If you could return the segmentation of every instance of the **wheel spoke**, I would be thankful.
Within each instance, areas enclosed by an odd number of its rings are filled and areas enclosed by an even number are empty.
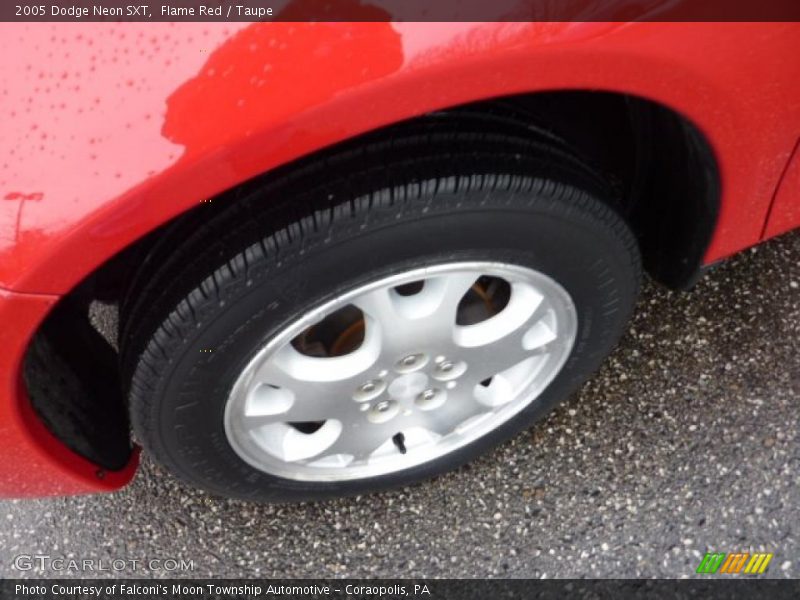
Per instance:
[[[497,374],[519,363],[529,356],[547,354],[558,349],[561,342],[558,337],[552,305],[540,294],[526,286],[514,286],[508,305],[498,314],[478,324],[460,327],[456,331],[456,342],[460,347],[459,351],[470,366],[465,376],[465,381],[470,381],[476,384]]]
[[[469,367],[463,377],[459,380],[459,384],[464,384],[468,382],[475,385],[520,362],[529,355],[522,346],[522,334],[515,334],[504,337],[502,343],[498,343],[466,349],[463,354],[468,362]]]
[[[351,413],[355,414],[357,410],[355,403],[351,398],[343,394],[329,393],[319,390],[319,394],[295,399],[292,405],[283,412],[265,412],[258,409],[257,402],[250,402],[250,406],[243,416],[248,427],[257,428],[270,423],[294,423],[319,422],[334,418],[341,418],[346,414]]]
[[[291,344],[287,344],[276,353],[271,360],[264,362],[257,370],[254,377],[255,381],[292,389],[298,386],[319,383],[332,384],[356,379],[373,366],[380,353],[380,339],[373,335],[366,334],[360,347],[350,354],[342,356],[320,358],[304,355]]]
[[[471,391],[466,389],[457,391],[451,390],[445,403],[437,409],[427,412],[422,412],[417,419],[423,427],[442,436],[448,435],[469,420],[482,414],[486,414],[490,409],[477,401]]]
[[[494,344],[504,338],[516,335],[535,319],[540,317],[544,309],[545,300],[542,294],[526,284],[513,284],[511,288],[511,295],[507,304],[498,314],[476,324],[456,327],[455,340],[460,347],[469,348]]]
[[[321,421],[357,412],[357,404],[352,397],[365,378],[364,373],[374,364],[377,352],[368,348],[365,341],[361,348],[344,357],[320,358],[303,355],[290,344],[281,349],[272,360],[264,362],[255,372],[245,401],[244,414],[248,427],[256,427],[275,422],[306,422]]]
[[[382,288],[367,293],[352,302],[365,313],[367,331],[379,329],[384,349],[390,352],[399,348],[418,346],[427,343],[444,344],[449,346],[452,342],[459,302],[478,278],[477,273],[455,273],[425,278],[422,290],[410,296],[404,296],[391,288]]]
[[[329,420],[324,423],[313,433],[305,433],[294,427],[284,423],[270,423],[249,431],[249,435],[260,443],[269,453],[285,462],[293,462],[304,461],[328,454],[327,450],[341,438],[342,428],[341,422],[336,420]]]
[[[398,431],[398,423],[389,422],[378,425],[372,424],[364,420],[350,422],[333,445],[325,451],[324,455],[348,455],[353,457],[355,461],[368,461],[371,455],[379,448],[391,440]]]
[[[459,303],[479,278],[475,272],[464,272],[432,277],[426,280],[426,286],[419,295],[432,309],[428,314],[431,318],[454,324]]]
[[[403,318],[398,312],[393,295],[390,288],[379,288],[366,293],[355,299],[351,302],[364,313],[366,322],[366,330],[377,327],[383,334],[384,339],[397,331],[395,331],[398,321]]]

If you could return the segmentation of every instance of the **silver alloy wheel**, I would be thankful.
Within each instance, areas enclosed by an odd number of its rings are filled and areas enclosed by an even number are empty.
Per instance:
[[[333,299],[289,325],[256,354],[236,380],[226,405],[224,417],[227,439],[240,458],[259,470],[284,478],[305,481],[343,481],[384,475],[428,462],[463,447],[506,422],[536,399],[561,370],[571,351],[577,331],[577,314],[570,296],[554,279],[532,269],[495,262],[460,262],[409,271],[370,283]],[[340,309],[355,306],[363,316],[363,338],[357,348],[342,356],[318,357],[301,353],[292,342],[302,333]],[[508,283],[508,300],[499,312],[475,324],[459,324],[457,318],[460,302],[481,277],[491,277]],[[398,287],[423,282],[420,290],[404,295]],[[312,431],[298,428],[298,423],[316,423]]]

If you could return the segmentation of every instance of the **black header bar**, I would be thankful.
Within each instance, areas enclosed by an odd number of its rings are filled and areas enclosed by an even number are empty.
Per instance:
[[[800,0],[207,0],[176,0],[153,2],[145,0],[4,0],[0,4],[0,21],[18,22],[89,21],[136,22],[179,21],[284,21],[359,22],[414,21],[434,22],[453,21],[468,22],[626,21],[800,21]]]

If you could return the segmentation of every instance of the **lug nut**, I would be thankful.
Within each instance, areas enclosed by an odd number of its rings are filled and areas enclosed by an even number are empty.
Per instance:
[[[405,356],[396,362],[395,369],[398,373],[409,373],[422,368],[428,363],[428,358],[424,353],[419,353]]]
[[[418,394],[415,400],[415,404],[422,410],[432,410],[439,407],[445,402],[447,394],[442,390],[434,388],[429,388]]]
[[[377,424],[383,423],[388,421],[395,417],[400,412],[400,407],[395,401],[387,400],[374,404],[366,414],[367,419],[371,422]]]
[[[433,374],[434,378],[441,381],[447,381],[461,377],[467,369],[466,363],[462,361],[445,360],[436,365]]]
[[[367,402],[379,397],[386,388],[386,384],[384,380],[380,379],[374,379],[365,382],[358,387],[353,395],[353,399],[357,402]]]

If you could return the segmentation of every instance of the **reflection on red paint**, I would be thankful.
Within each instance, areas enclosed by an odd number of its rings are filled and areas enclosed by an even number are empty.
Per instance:
[[[2,198],[5,200],[35,201],[43,200],[44,194],[40,192],[33,193],[13,192],[9,192]]]
[[[279,29],[272,23],[255,23],[242,30],[213,51],[197,76],[190,80],[168,98],[163,133],[171,142],[184,145],[190,153],[217,147],[256,128],[277,122],[289,115],[324,102],[338,92],[393,73],[402,65],[403,57],[400,36],[389,23],[358,24],[309,22],[282,25]],[[379,9],[350,1],[352,13],[361,18],[387,18]],[[293,2],[279,16],[296,15],[299,19],[305,10],[314,10],[305,2]],[[315,77],[314,85],[298,85],[298,73]]]

